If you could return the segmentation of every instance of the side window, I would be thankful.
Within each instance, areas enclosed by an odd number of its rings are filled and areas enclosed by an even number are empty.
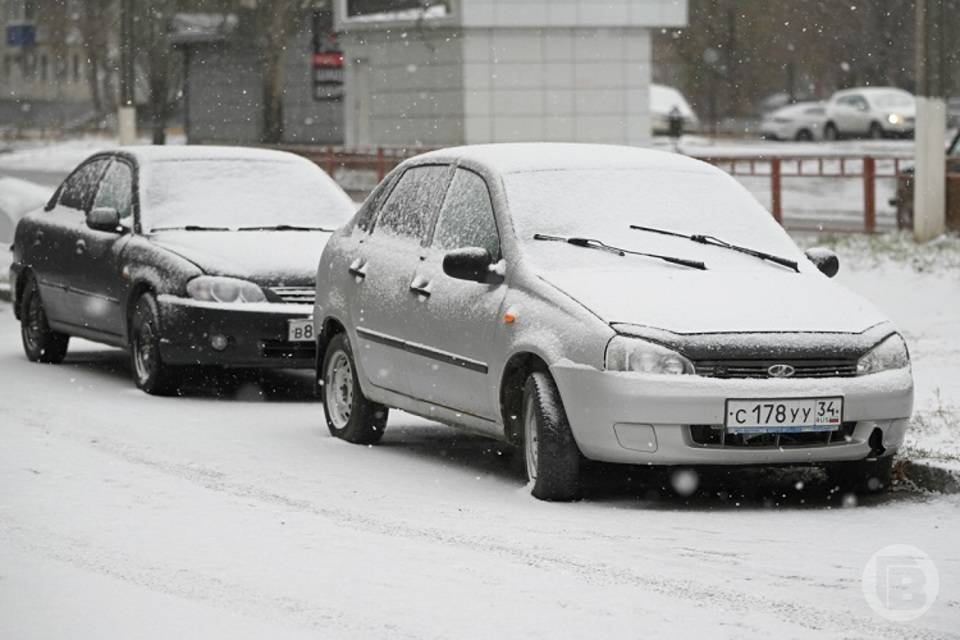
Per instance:
[[[369,195],[358,211],[356,218],[356,226],[361,229],[368,232],[372,229],[374,218],[385,198],[390,192],[390,186],[396,182],[395,176],[391,176],[382,181]]]
[[[127,163],[116,160],[108,168],[101,182],[94,202],[93,207],[109,207],[117,210],[121,220],[128,218],[132,213],[133,187],[133,174],[132,169]]]
[[[381,210],[374,229],[375,233],[386,233],[419,239],[423,237],[426,227],[440,203],[447,185],[450,170],[448,166],[417,166],[409,169],[402,176]]]
[[[479,247],[487,249],[496,261],[500,259],[500,243],[491,200],[486,184],[480,176],[468,170],[457,169],[439,216],[434,235],[433,246],[443,250],[451,250],[466,247]]]
[[[104,168],[110,160],[102,159],[84,165],[68,178],[62,188],[59,200],[60,205],[76,209],[85,209],[89,203]]]

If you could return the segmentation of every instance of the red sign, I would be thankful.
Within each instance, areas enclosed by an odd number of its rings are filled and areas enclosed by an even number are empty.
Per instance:
[[[322,53],[313,53],[313,66],[316,68],[343,68],[344,57],[342,52],[322,52]]]

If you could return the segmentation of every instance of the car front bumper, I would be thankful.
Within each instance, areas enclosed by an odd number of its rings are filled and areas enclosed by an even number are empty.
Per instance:
[[[163,362],[174,365],[215,365],[232,367],[279,368],[313,368],[315,356],[315,342],[288,342],[288,320],[308,318],[312,315],[312,306],[280,303],[246,303],[230,304],[210,303],[169,295],[160,295],[159,300],[162,330],[160,352]],[[212,344],[213,336],[225,336],[227,345],[219,351]]]
[[[909,370],[890,371],[863,377],[812,379],[720,379],[695,376],[655,376],[603,371],[575,365],[553,365],[551,371],[557,383],[573,434],[583,454],[590,459],[605,462],[664,465],[799,465],[863,459],[873,455],[875,441],[869,442],[875,429],[881,430],[884,455],[894,453],[902,444],[913,405],[913,379]],[[695,443],[690,425],[723,426],[727,399],[838,397],[844,398],[843,422],[852,430],[848,438],[838,437],[832,442],[770,446],[734,446]]]

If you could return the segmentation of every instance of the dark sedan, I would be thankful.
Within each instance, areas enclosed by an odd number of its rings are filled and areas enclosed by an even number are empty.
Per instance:
[[[16,227],[11,278],[16,316],[21,322],[24,351],[30,360],[57,364],[64,359],[72,335],[128,349],[137,385],[150,394],[166,394],[175,391],[186,367],[204,365],[243,367],[312,367],[315,348],[311,321],[316,266],[331,231],[346,221],[354,212],[353,203],[324,171],[296,155],[264,150],[191,146],[127,148],[90,157],[70,174],[43,209],[28,214]]]

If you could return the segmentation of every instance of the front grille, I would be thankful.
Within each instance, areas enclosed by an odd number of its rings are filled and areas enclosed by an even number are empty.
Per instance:
[[[689,429],[690,439],[693,444],[706,447],[721,448],[785,448],[834,446],[848,443],[852,438],[856,424],[855,422],[844,422],[838,431],[824,432],[770,434],[729,434],[723,426],[715,425],[690,425]]]
[[[266,340],[261,342],[261,355],[263,358],[296,360],[305,359],[315,359],[316,347],[314,342],[291,342],[279,340]]]
[[[791,378],[811,378],[854,377],[857,372],[857,362],[853,360],[741,360],[737,361],[696,361],[695,366],[697,375],[714,378],[773,378],[769,372],[770,367],[776,365],[788,365],[794,368],[794,372]]]
[[[287,303],[306,304],[313,305],[315,301],[315,289],[311,287],[283,286],[272,287],[268,290],[280,301]]]

